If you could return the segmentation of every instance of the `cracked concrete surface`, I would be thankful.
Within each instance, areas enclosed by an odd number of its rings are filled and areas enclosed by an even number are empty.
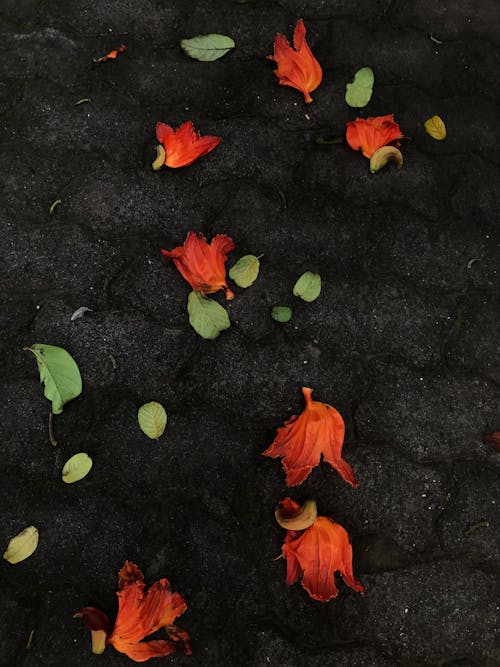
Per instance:
[[[58,667],[131,664],[112,649],[93,657],[87,630],[71,616],[80,606],[93,604],[114,615],[116,573],[126,558],[137,561],[149,582],[166,575],[189,604],[179,624],[191,633],[194,655],[165,658],[165,664],[212,666],[493,667],[499,664],[499,454],[481,438],[500,427],[499,133],[500,7],[496,1],[339,0],[82,2],[3,0],[0,12],[2,64],[0,106],[2,208],[0,231],[0,388],[3,395],[0,544],[33,522],[42,535],[37,553],[20,565],[0,564],[0,661],[6,665]],[[313,386],[316,398],[337,406],[347,422],[345,457],[354,466],[361,485],[353,491],[324,464],[290,494],[298,501],[315,496],[321,512],[339,520],[353,536],[356,574],[367,589],[363,598],[342,585],[338,599],[326,605],[310,600],[300,585],[286,587],[283,561],[276,560],[284,534],[273,520],[273,507],[287,492],[281,465],[260,455],[283,420],[302,409],[300,386]],[[228,264],[247,253],[263,254],[259,280],[227,306],[233,325],[214,342],[202,341],[188,325],[185,307],[189,288],[158,250],[178,246],[190,229],[232,235],[236,245]],[[403,170],[370,175],[367,161],[343,145],[318,145],[318,137],[343,135],[347,119],[394,113],[405,135]],[[65,347],[80,365],[85,391],[54,420],[59,447],[52,449],[46,430],[47,409],[33,359],[21,350],[36,341]],[[324,70],[324,81],[307,107],[298,92],[279,86],[267,61],[276,31],[290,35],[299,15],[305,19],[309,41]],[[185,170],[151,172],[156,121],[177,125],[189,118],[204,133],[224,139],[216,151]],[[238,48],[210,65],[189,60],[177,46],[181,38],[214,31],[232,35]],[[149,400],[161,400],[170,418],[161,442],[147,442],[135,423],[138,406]],[[375,92],[366,110],[350,110],[344,102],[345,83],[365,64],[375,69]],[[94,457],[91,475],[66,489],[59,478],[64,461],[80,450]],[[290,295],[295,279],[308,268],[322,273],[322,296],[310,305]],[[439,144],[426,135],[422,122],[436,112],[445,120],[449,136]],[[272,321],[269,310],[275,304],[291,304],[295,315],[287,326]],[[115,61],[98,66],[91,61],[123,41],[129,49]],[[84,304],[93,311],[70,323],[72,312]],[[63,200],[51,220],[48,208],[58,198]]]

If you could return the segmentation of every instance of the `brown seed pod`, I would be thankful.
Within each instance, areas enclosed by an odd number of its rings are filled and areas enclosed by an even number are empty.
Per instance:
[[[370,160],[370,169],[371,173],[376,173],[386,165],[390,161],[395,161],[397,169],[401,169],[403,162],[403,156],[398,148],[391,146],[383,146],[374,152]]]
[[[152,169],[156,171],[160,169],[165,163],[166,152],[163,146],[164,145],[158,144],[156,147],[157,154],[156,158],[152,164]]]
[[[275,513],[276,520],[281,527],[290,530],[303,530],[310,527],[313,524],[317,517],[317,508],[315,500],[307,500],[294,515],[283,515],[280,505],[276,506]]]

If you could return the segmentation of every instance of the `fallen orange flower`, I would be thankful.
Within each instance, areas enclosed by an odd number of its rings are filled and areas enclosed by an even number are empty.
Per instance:
[[[306,402],[306,407],[300,415],[294,415],[285,422],[284,426],[280,427],[273,442],[263,454],[274,458],[282,457],[282,464],[287,476],[286,482],[289,487],[301,484],[309,475],[313,467],[319,465],[321,455],[341,476],[344,480],[353,486],[358,485],[353,469],[342,457],[342,448],[345,431],[345,426],[341,415],[333,406],[317,401],[312,401],[312,389],[303,387],[302,392]]]
[[[179,246],[170,251],[162,249],[162,254],[172,259],[177,269],[194,290],[208,294],[214,293],[220,289],[225,289],[227,299],[234,299],[234,294],[229,288],[226,281],[226,272],[225,263],[228,253],[235,247],[232,239],[225,235],[216,235],[209,244],[202,233],[189,232],[183,246]]]
[[[162,164],[172,168],[178,168],[187,166],[191,164],[200,157],[212,151],[221,142],[221,138],[214,136],[202,136],[194,130],[192,121],[184,122],[177,130],[164,123],[158,122],[156,126],[156,135],[161,147],[157,148],[158,156],[152,165],[155,170],[159,169]],[[157,162],[159,161],[160,155],[164,158],[159,165]]]
[[[302,585],[313,599],[326,602],[338,595],[338,591],[335,580],[335,572],[339,571],[346,585],[359,593],[364,594],[364,588],[361,583],[354,578],[352,563],[352,548],[348,533],[341,525],[326,517],[317,516],[312,524],[303,531],[288,530],[282,549],[282,554],[286,561],[287,567],[286,584],[293,585],[302,574]],[[278,511],[282,517],[292,517],[300,512],[300,506],[288,497],[278,504]]]
[[[95,607],[84,607],[77,612],[74,617],[81,617],[92,633],[93,652],[102,653],[106,644],[111,644],[117,650],[137,662],[143,662],[153,657],[162,657],[181,650],[187,655],[191,654],[188,633],[173,625],[173,621],[188,608],[184,600],[178,593],[172,593],[169,581],[163,578],[156,582],[146,591],[142,573],[134,563],[126,561],[119,573],[118,589],[117,593],[119,609],[113,630],[107,615]],[[140,641],[164,627],[169,640],[154,640],[147,642]]]
[[[127,47],[125,45],[121,44],[118,48],[111,51],[105,56],[96,59],[95,57],[93,60],[95,62],[104,62],[108,60],[109,59],[116,59],[119,53],[121,53],[125,51]]]
[[[306,104],[313,101],[310,95],[320,84],[322,79],[322,68],[312,53],[305,38],[306,30],[303,20],[298,19],[294,33],[294,48],[292,48],[284,35],[278,32],[274,44],[274,55],[267,58],[274,61],[279,65],[274,72],[279,79],[279,85],[287,85],[299,90],[303,93]]]
[[[377,149],[390,144],[396,146],[400,145],[399,139],[403,137],[399,125],[394,120],[393,114],[389,114],[384,116],[367,118],[367,119],[358,118],[354,121],[347,122],[346,138],[347,142],[352,149],[357,150],[362,150],[364,156],[370,158]]]

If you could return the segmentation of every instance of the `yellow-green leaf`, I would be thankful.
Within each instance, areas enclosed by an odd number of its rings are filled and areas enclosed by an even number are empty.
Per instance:
[[[289,321],[292,317],[292,309],[287,306],[274,306],[271,311],[271,316],[274,320],[278,322],[285,323]]]
[[[167,415],[165,410],[160,403],[153,401],[141,406],[138,412],[138,419],[139,425],[144,434],[151,439],[158,439],[164,432],[167,422]]]
[[[214,339],[224,330],[230,327],[230,321],[227,311],[219,304],[216,301],[209,299],[199,292],[193,291],[188,298],[188,307],[189,321],[191,325],[200,336],[206,339]]]
[[[260,266],[259,258],[253,255],[245,255],[239,259],[229,272],[229,276],[240,288],[246,288],[252,285],[257,278],[259,272]]]
[[[314,273],[307,271],[297,281],[293,289],[293,295],[301,298],[307,302],[311,302],[318,298],[321,291],[321,278],[319,274]]]
[[[38,529],[32,525],[26,528],[13,538],[9,542],[7,549],[3,555],[4,559],[13,564],[15,564],[24,560],[33,554],[37,547],[39,539]]]
[[[93,463],[91,458],[84,451],[76,454],[66,461],[62,471],[62,481],[69,484],[76,482],[84,478],[88,474],[92,467]]]
[[[37,362],[40,375],[40,381],[45,384],[44,394],[46,398],[52,402],[52,413],[57,414],[61,413],[65,403],[80,395],[82,388],[81,376],[77,364],[68,352],[62,348],[44,344],[35,344],[30,347],[25,348],[34,354]]]
[[[347,104],[352,107],[360,108],[366,106],[370,100],[373,92],[374,78],[373,70],[369,67],[365,67],[356,72],[353,82],[347,84],[346,87],[345,99]]]
[[[446,127],[442,119],[437,115],[436,115],[425,121],[424,126],[428,134],[433,138],[438,141],[446,139]]]
[[[181,40],[181,47],[186,54],[192,58],[205,62],[213,61],[219,59],[235,47],[235,43],[231,37],[219,34],[208,34],[206,35],[199,35],[189,39],[185,39]]]

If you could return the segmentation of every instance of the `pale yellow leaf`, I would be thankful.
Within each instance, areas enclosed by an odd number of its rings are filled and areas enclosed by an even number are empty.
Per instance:
[[[62,471],[62,481],[69,484],[79,481],[87,475],[92,467],[93,461],[85,452],[80,452],[71,457],[65,464]]]
[[[3,555],[4,559],[13,564],[21,562],[33,554],[37,547],[39,539],[38,529],[32,525],[26,528],[13,538],[9,542],[7,549]]]
[[[430,136],[436,140],[444,140],[446,137],[446,128],[444,122],[437,114],[427,120],[424,124],[425,129]]]

